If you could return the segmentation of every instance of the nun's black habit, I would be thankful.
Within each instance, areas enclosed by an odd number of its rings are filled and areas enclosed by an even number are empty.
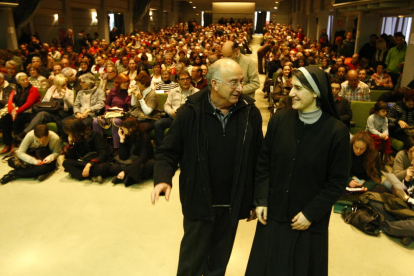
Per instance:
[[[319,89],[322,114],[318,120],[311,124],[305,124],[299,118],[299,111],[289,108],[278,111],[269,122],[267,133],[260,153],[256,173],[254,206],[268,206],[267,226],[258,223],[246,274],[255,276],[268,275],[328,275],[328,227],[332,206],[343,193],[347,184],[350,161],[350,145],[348,129],[341,121],[334,102],[328,76],[325,72],[315,67],[305,67]],[[292,218],[301,211],[312,224],[306,231],[292,230]]]

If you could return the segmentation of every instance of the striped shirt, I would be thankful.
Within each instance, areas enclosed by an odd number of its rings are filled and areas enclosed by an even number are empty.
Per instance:
[[[179,86],[178,85],[176,82],[171,81],[167,81],[167,83],[163,81],[159,83],[157,89],[155,90],[163,90],[165,94],[166,93],[167,93],[171,90]]]

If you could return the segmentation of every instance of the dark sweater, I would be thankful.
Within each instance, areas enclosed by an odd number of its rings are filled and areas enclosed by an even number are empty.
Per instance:
[[[209,172],[211,184],[212,196],[213,205],[229,205],[231,196],[231,185],[233,181],[233,174],[236,149],[237,133],[237,116],[230,115],[228,122],[224,130],[220,121],[214,113],[212,106],[208,103],[206,103],[206,131],[208,147]]]

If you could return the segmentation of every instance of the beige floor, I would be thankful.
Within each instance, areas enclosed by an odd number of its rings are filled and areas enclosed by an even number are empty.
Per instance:
[[[49,179],[41,183],[36,180],[27,179],[17,180],[0,187],[0,276],[126,276],[130,275],[161,276],[175,275],[177,265],[180,240],[183,234],[181,213],[177,186],[173,190],[170,202],[166,202],[163,198],[153,207],[150,203],[150,195],[152,188],[152,181],[126,188],[120,185],[113,186],[108,179],[101,185],[84,181],[80,182],[71,180],[65,172],[57,172]],[[338,214],[333,214],[331,219],[330,236],[330,258],[329,269],[330,275],[395,275],[404,276],[413,275],[412,264],[414,257],[414,243],[408,248],[401,246],[399,239],[390,238],[383,234],[379,237],[370,237],[344,223]],[[243,276],[254,234],[256,222],[241,222],[233,251],[226,276]],[[256,91],[257,104],[261,109],[264,119],[264,131],[269,118],[261,90]],[[0,163],[0,174],[6,173],[9,169],[5,163]],[[175,175],[174,184],[178,186],[178,179]],[[255,43],[253,47],[255,53],[258,47]],[[257,55],[250,55],[255,61]],[[261,82],[265,76],[261,75]]]

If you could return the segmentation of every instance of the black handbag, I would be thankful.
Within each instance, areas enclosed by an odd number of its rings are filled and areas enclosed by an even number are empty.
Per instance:
[[[34,104],[33,109],[34,112],[40,112],[45,111],[51,113],[58,113],[60,109],[60,102],[58,101],[51,101],[47,102],[41,102]]]
[[[350,224],[354,226],[365,233],[370,235],[377,236],[381,233],[380,229],[381,225],[385,218],[379,213],[372,209],[370,206],[362,205],[355,205],[350,207],[346,206],[343,208],[341,215],[345,222],[345,223]]]

